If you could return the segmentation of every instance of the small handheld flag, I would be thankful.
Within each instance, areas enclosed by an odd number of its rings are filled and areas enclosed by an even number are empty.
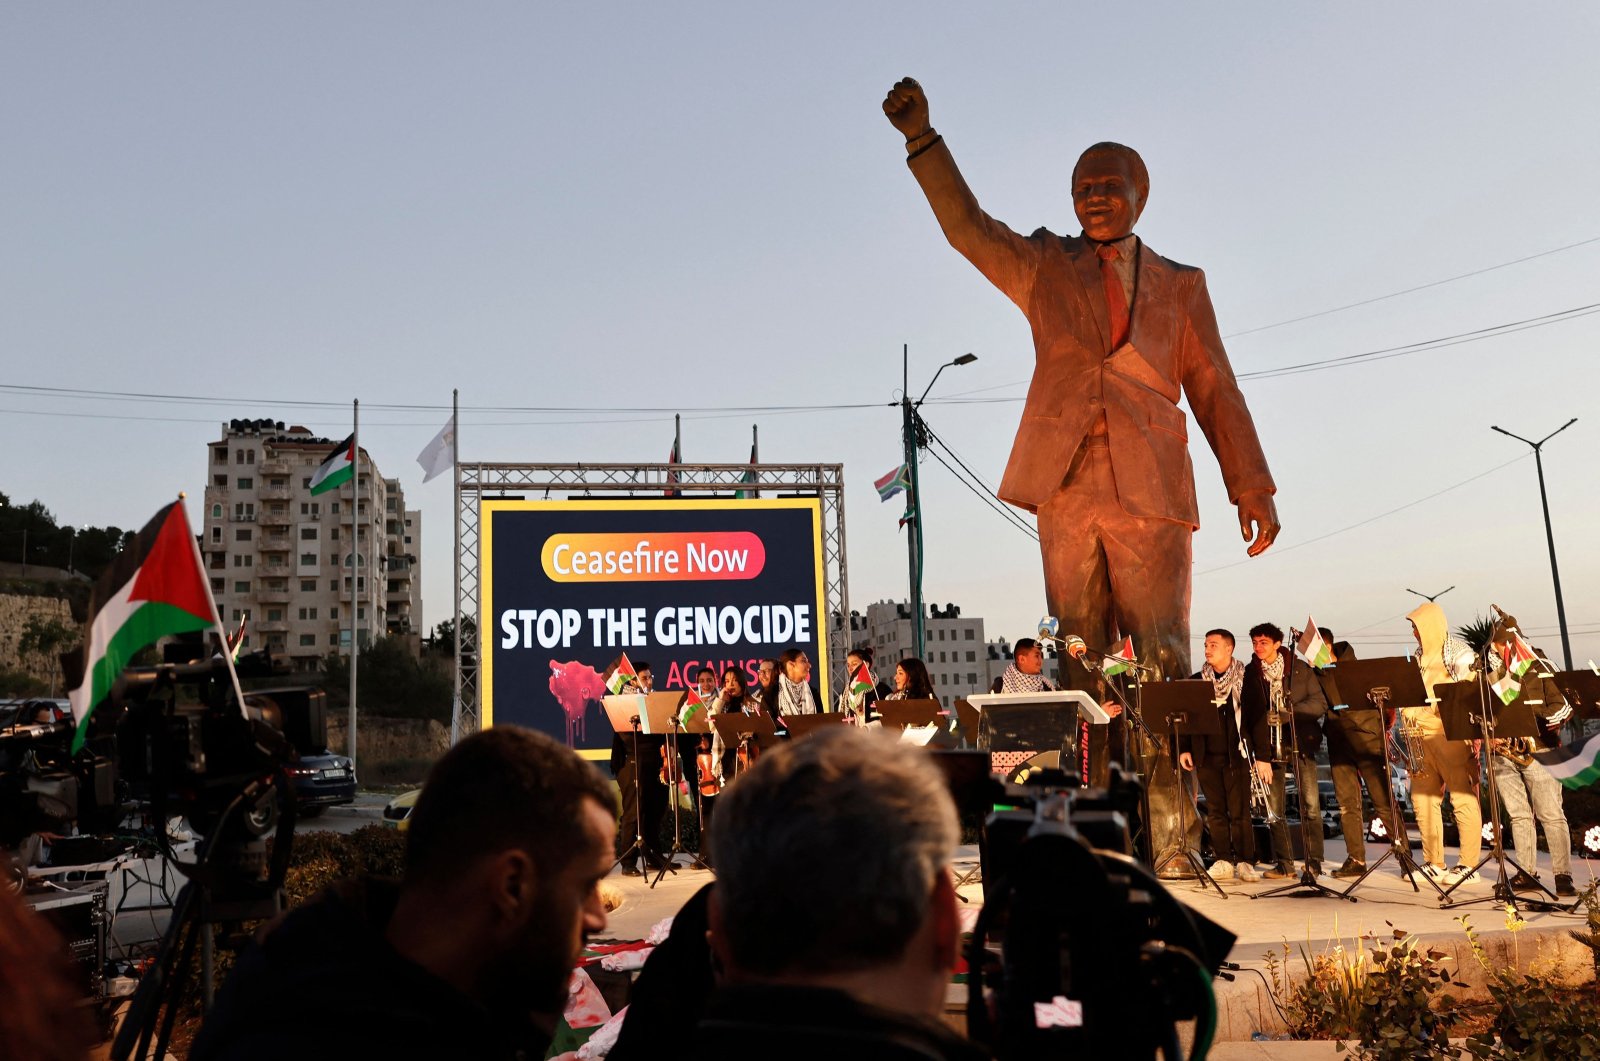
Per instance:
[[[1332,649],[1323,639],[1313,618],[1308,615],[1305,628],[1297,642],[1296,646],[1300,653],[1313,667],[1322,668],[1333,662]]]
[[[685,699],[679,710],[678,719],[680,727],[687,727],[690,721],[705,710],[705,703],[695,688],[689,688],[686,693]]]
[[[1109,677],[1124,673],[1131,669],[1137,661],[1130,635],[1125,637],[1124,641],[1106,654],[1101,673]]]
[[[853,699],[859,702],[860,698],[875,687],[866,663],[862,663],[857,668],[851,678],[850,692]]]
[[[1536,655],[1515,631],[1510,631],[1508,640],[1505,645],[1504,660],[1507,672],[1519,679],[1537,660]]]
[[[603,678],[605,686],[612,695],[619,695],[630,683],[637,681],[637,675],[633,666],[624,652],[609,666]]]

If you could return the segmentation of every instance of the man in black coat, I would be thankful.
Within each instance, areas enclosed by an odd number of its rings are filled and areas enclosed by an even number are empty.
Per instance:
[[[1243,665],[1233,658],[1235,640],[1230,630],[1214,629],[1204,636],[1205,667],[1191,677],[1213,681],[1221,732],[1218,736],[1186,735],[1180,739],[1180,767],[1195,772],[1206,801],[1206,819],[1215,858],[1208,872],[1214,880],[1259,881],[1255,866],[1255,839],[1250,811],[1251,785],[1240,732],[1242,717]]]
[[[1341,828],[1348,854],[1347,860],[1331,874],[1340,878],[1360,877],[1366,870],[1365,830],[1366,826],[1362,795],[1362,784],[1390,836],[1400,836],[1392,811],[1391,787],[1383,744],[1384,734],[1381,712],[1371,709],[1365,703],[1330,711],[1324,726],[1327,741],[1331,776],[1340,813]],[[1335,642],[1330,628],[1319,627],[1319,634],[1334,653],[1334,676],[1337,677],[1337,664],[1354,660],[1356,656],[1348,642]],[[1329,687],[1325,679],[1322,683],[1325,694]],[[1326,676],[1318,671],[1319,680]]]
[[[1262,623],[1250,629],[1254,657],[1245,671],[1242,696],[1242,711],[1252,749],[1258,763],[1272,763],[1271,795],[1278,820],[1271,827],[1275,865],[1264,874],[1269,880],[1295,877],[1293,848],[1286,818],[1286,782],[1289,769],[1296,774],[1300,820],[1304,823],[1306,867],[1315,875],[1321,875],[1323,836],[1315,756],[1321,745],[1328,702],[1314,669],[1285,648],[1283,630],[1272,623]],[[1281,741],[1273,739],[1275,713],[1279,718]],[[1285,762],[1274,762],[1275,754],[1280,753]]]

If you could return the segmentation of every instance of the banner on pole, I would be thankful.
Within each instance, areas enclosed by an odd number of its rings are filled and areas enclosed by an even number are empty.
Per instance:
[[[486,499],[481,503],[480,593],[481,713],[483,725],[516,724],[543,731],[597,760],[608,757],[613,734],[601,704],[606,669],[624,652],[635,668],[650,664],[656,691],[687,690],[703,665],[718,672],[738,666],[755,687],[759,661],[796,646],[810,657],[821,703],[829,703],[820,500],[814,497],[812,498],[534,501]]]

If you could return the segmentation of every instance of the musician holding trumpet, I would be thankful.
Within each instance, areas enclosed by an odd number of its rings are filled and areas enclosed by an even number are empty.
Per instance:
[[[1241,698],[1245,665],[1232,657],[1236,642],[1232,633],[1224,628],[1207,631],[1204,641],[1205,667],[1193,677],[1212,681],[1221,729],[1220,736],[1186,735],[1180,738],[1179,766],[1196,774],[1206,801],[1206,817],[1215,859],[1208,871],[1213,880],[1259,881],[1255,865],[1255,844],[1250,807],[1255,802],[1270,819],[1270,805],[1266,798],[1271,769],[1262,767],[1256,777],[1250,773],[1257,768],[1246,742],[1241,735],[1242,713]]]
[[[1304,823],[1305,866],[1312,876],[1322,875],[1323,839],[1316,756],[1323,739],[1322,723],[1328,712],[1328,701],[1312,667],[1285,649],[1283,629],[1271,623],[1262,623],[1250,629],[1254,657],[1245,670],[1241,703],[1248,737],[1258,765],[1270,769],[1272,812],[1279,819],[1270,824],[1275,865],[1263,875],[1269,879],[1295,878],[1293,845],[1285,818],[1287,772],[1296,774],[1300,820]]]

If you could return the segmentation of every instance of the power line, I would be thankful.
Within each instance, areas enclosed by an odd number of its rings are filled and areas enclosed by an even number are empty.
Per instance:
[[[975,472],[922,418],[918,416],[918,422],[930,440],[945,451],[961,468],[976,486],[981,488],[988,498],[992,499],[1009,521],[1035,540],[1039,538],[1036,530],[1032,527],[998,496],[997,491]]]
[[[1517,462],[1529,458],[1526,453],[1433,493],[1360,521],[1294,544],[1280,548],[1267,554],[1268,558],[1280,556],[1287,552],[1313,544],[1382,519],[1428,501],[1497,472]],[[1256,561],[1260,558],[1248,558],[1197,572],[1196,577],[1240,566]]]
[[[1029,528],[1011,521],[1009,514],[986,494],[955,470],[936,450],[930,448],[926,451],[950,471],[957,480],[988,506],[1008,521],[1012,526],[1017,527],[1034,540],[1038,542],[1038,534]]]
[[[1223,338],[1233,338],[1257,333],[1358,308],[1477,276],[1587,245],[1600,242],[1600,235],[1530,255],[1381,295],[1291,318],[1230,333]]]

